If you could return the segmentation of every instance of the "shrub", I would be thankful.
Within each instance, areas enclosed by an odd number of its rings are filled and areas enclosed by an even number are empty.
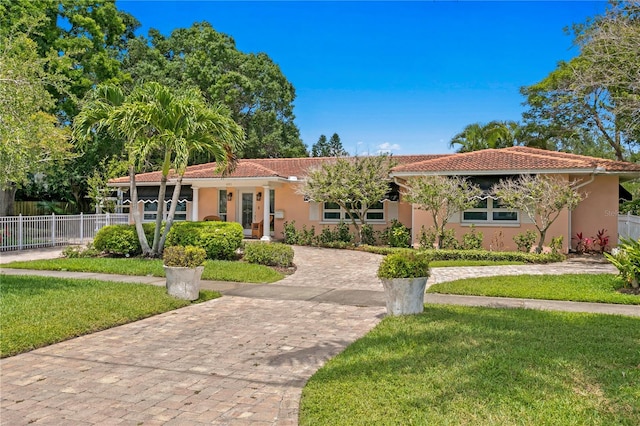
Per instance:
[[[256,243],[247,243],[244,250],[244,258],[247,262],[270,266],[288,267],[293,265],[294,252],[291,246],[279,243],[272,243],[256,242]]]
[[[470,231],[462,236],[462,249],[467,250],[479,250],[482,248],[483,238],[483,232],[476,232],[475,227],[471,224]]]
[[[169,246],[164,249],[163,257],[164,265],[172,267],[180,267],[195,268],[203,265],[206,258],[206,253],[204,249],[200,247],[190,246]]]
[[[542,254],[518,252],[497,252],[482,250],[430,250],[425,252],[430,261],[441,260],[470,260],[493,261],[509,261],[531,263],[546,263],[557,262],[565,260],[565,256],[560,253],[550,253]]]
[[[375,235],[373,228],[370,224],[366,224],[361,226],[361,239],[360,243],[363,244],[370,245],[374,245],[376,244],[376,240]]]
[[[448,229],[443,232],[442,239],[442,245],[439,249],[450,250],[457,250],[461,247],[455,235],[455,231],[452,229]]]
[[[77,246],[69,246],[65,248],[62,252],[63,257],[70,258],[85,258],[96,257],[101,253],[93,246],[92,242],[84,248]]]
[[[379,278],[385,279],[402,278],[429,277],[429,262],[426,254],[407,251],[390,254],[385,257],[379,266],[377,274]]]
[[[532,247],[536,240],[537,234],[532,230],[527,230],[526,232],[517,234],[513,238],[513,240],[516,244],[518,251],[524,252],[526,253],[530,252]]]
[[[607,234],[607,230],[603,228],[603,229],[597,231],[596,235],[593,239],[594,243],[595,246],[596,244],[599,248],[600,253],[603,253],[609,250],[609,241],[610,237]]]
[[[348,224],[342,221],[337,225],[336,229],[337,237],[337,241],[347,243],[352,243],[354,240],[354,238],[350,231],[350,228]]]
[[[382,237],[383,243],[392,247],[396,247],[405,248],[410,247],[411,237],[410,228],[408,228],[396,219],[391,220],[391,226],[386,228],[382,233]]]
[[[427,229],[424,225],[422,225],[419,236],[419,244],[420,248],[425,249],[433,249],[437,238],[437,231],[435,228],[431,227]]]
[[[93,244],[96,250],[112,255],[123,256],[133,256],[141,254],[141,248],[134,225],[109,225],[100,229],[97,233],[94,239]],[[154,223],[145,223],[143,226],[149,244],[152,244],[154,227]]]
[[[552,237],[550,245],[552,252],[552,253],[556,254],[561,253],[563,245],[563,236],[561,235],[556,237]]]
[[[283,230],[284,243],[294,245],[299,243],[299,234],[295,226],[295,220],[291,222],[284,222],[284,232]]]
[[[620,245],[617,249],[613,249],[611,253],[604,253],[604,255],[619,271],[620,277],[624,280],[625,284],[635,288],[639,288],[640,272],[640,240],[635,240],[623,238]]]
[[[214,259],[226,260],[233,259],[236,255],[236,251],[241,247],[243,238],[243,230],[240,224],[233,222],[227,222],[207,221],[205,222],[179,222],[174,224],[171,229],[167,238],[167,246],[173,246],[177,245],[182,246],[192,245],[205,249],[208,259]]]

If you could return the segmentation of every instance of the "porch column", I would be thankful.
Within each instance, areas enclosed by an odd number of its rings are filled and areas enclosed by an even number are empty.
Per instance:
[[[263,189],[263,235],[261,239],[263,241],[271,241],[270,232],[270,190],[269,186],[264,186]]]
[[[192,205],[191,220],[194,221],[198,221],[199,199],[199,188],[195,187],[192,186],[193,200]]]

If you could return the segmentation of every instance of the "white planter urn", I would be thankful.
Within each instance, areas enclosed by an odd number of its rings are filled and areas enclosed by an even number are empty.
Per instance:
[[[183,267],[171,267],[165,265],[166,285],[168,294],[179,299],[190,300],[190,301],[198,299],[200,287],[200,280],[205,266],[199,266],[195,268]]]
[[[424,308],[424,299],[426,284],[428,277],[418,277],[416,278],[403,278],[381,279],[385,292],[386,306],[388,315],[398,315],[417,314],[423,312]]]

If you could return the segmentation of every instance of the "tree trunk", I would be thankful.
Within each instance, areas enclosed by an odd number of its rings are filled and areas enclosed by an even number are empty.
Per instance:
[[[181,191],[182,175],[179,175],[172,195],[171,205],[168,213],[167,220],[165,226],[164,232],[162,234],[158,243],[157,249],[160,254],[163,252],[166,240],[167,237],[174,220],[175,213],[179,199],[180,191]]]
[[[540,235],[540,239],[536,248],[536,253],[539,254],[542,252],[543,247],[546,236],[547,229],[543,229],[545,230],[539,230]]]
[[[15,184],[11,184],[8,188],[4,189],[0,189],[0,216],[9,216],[14,215],[14,208],[15,194],[17,189]]]
[[[143,256],[147,257],[150,256],[151,252],[142,224],[140,211],[138,203],[137,188],[135,178],[135,167],[131,164],[129,167],[131,199],[131,209],[137,234],[141,247]]]

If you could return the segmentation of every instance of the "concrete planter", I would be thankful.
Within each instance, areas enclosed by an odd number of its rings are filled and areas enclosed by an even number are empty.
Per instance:
[[[183,267],[174,267],[164,266],[166,277],[166,286],[168,294],[179,299],[190,300],[195,300],[199,298],[200,280],[205,266],[200,266],[195,268]]]
[[[424,297],[427,277],[420,277],[416,278],[404,278],[382,279],[385,292],[386,304],[388,315],[398,315],[415,314],[423,312],[424,308]]]

